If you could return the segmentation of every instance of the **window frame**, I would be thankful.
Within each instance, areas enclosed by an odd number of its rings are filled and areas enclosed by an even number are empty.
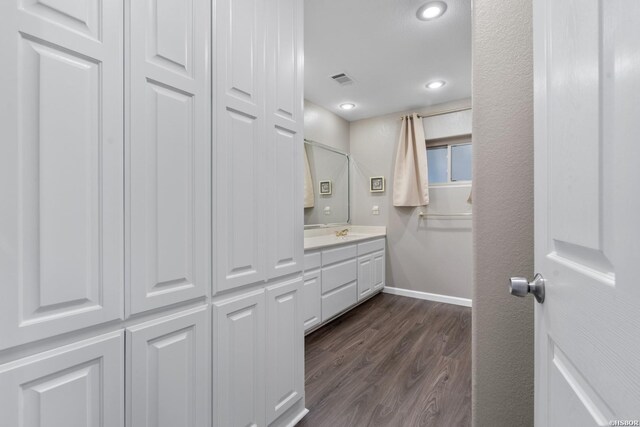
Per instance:
[[[447,181],[439,183],[433,183],[429,182],[428,185],[430,187],[454,187],[456,186],[461,187],[472,186],[472,180],[464,180],[452,181],[451,177],[452,167],[452,147],[456,146],[471,145],[472,147],[472,142],[470,139],[464,141],[452,143],[441,143],[427,144],[425,148],[425,155],[428,160],[428,150],[438,148],[447,147]]]

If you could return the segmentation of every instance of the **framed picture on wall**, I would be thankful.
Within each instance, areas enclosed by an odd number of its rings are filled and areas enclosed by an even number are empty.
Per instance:
[[[370,192],[384,192],[385,190],[385,180],[383,176],[379,176],[381,177],[370,177]]]
[[[319,181],[319,194],[322,195],[331,195],[332,193],[332,185],[331,180],[322,180],[324,181]]]

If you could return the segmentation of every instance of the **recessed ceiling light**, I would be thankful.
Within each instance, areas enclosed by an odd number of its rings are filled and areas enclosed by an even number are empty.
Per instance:
[[[340,108],[344,110],[350,110],[355,108],[356,106],[355,104],[351,103],[344,103],[340,105]]]
[[[437,81],[433,81],[426,84],[426,88],[429,89],[438,89],[442,87],[446,84],[446,82],[442,80],[435,80]]]
[[[446,2],[438,1],[433,1],[425,4],[418,9],[417,14],[418,19],[427,21],[428,20],[436,19],[444,14],[447,8]]]

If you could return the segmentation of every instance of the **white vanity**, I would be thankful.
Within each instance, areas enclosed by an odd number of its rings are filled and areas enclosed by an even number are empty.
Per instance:
[[[338,226],[336,227],[325,227],[305,230],[304,247],[304,281],[302,305],[305,333],[311,332],[381,291],[385,282],[385,255],[386,227],[354,226]],[[346,236],[335,236],[341,230],[348,230]]]

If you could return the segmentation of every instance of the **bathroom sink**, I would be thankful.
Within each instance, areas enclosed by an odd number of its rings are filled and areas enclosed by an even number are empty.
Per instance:
[[[374,229],[369,228],[371,232],[355,232],[350,230],[346,236],[335,236],[335,230],[329,231],[325,234],[309,236],[305,236],[304,243],[305,249],[312,249],[343,244],[383,236],[386,234],[386,228]]]

